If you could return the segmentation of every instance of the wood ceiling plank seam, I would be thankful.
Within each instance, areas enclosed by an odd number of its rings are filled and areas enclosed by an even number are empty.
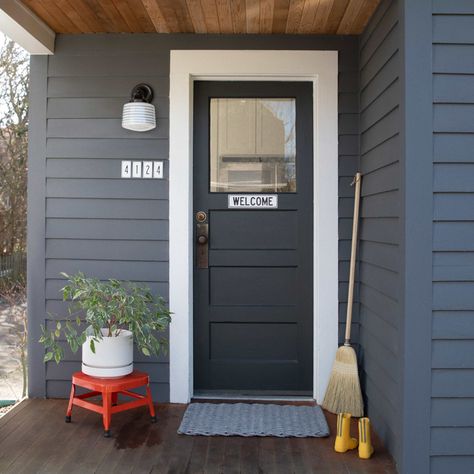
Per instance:
[[[64,18],[67,18],[59,11],[60,18],[57,13],[53,13],[40,1],[24,0],[24,4],[34,13],[40,18],[55,32],[68,33],[68,32],[63,23]],[[53,9],[56,8],[53,4]]]
[[[305,0],[305,2],[301,19],[298,31],[298,33],[304,34],[308,34],[312,32],[313,24],[314,23],[319,3],[319,0]]]
[[[305,0],[291,0],[290,3],[287,21],[285,33],[289,34],[294,34],[298,32],[302,16]]]
[[[88,0],[91,7],[94,3],[96,13],[101,16],[104,26],[104,32],[132,32],[129,27],[120,14],[116,8],[112,0],[102,0],[99,2],[92,0]],[[114,26],[107,26],[112,25]]]
[[[141,26],[141,30],[146,33],[150,33],[156,31],[147,10],[144,7],[141,0],[128,0],[128,2],[137,19]]]
[[[180,31],[179,27],[179,23],[174,6],[174,0],[154,0],[159,6],[165,20],[171,33],[179,33]]]
[[[202,9],[204,14],[205,21],[208,33],[220,33],[220,28],[217,7],[215,0],[200,0]]]
[[[241,34],[245,33],[246,29],[246,7],[245,0],[230,0],[231,11],[232,13],[233,32],[237,34]]]
[[[274,0],[260,0],[260,23],[259,30],[261,34],[271,34],[272,32],[274,12]]]
[[[130,30],[134,33],[139,33],[143,32],[143,29],[128,1],[129,0],[112,0],[114,4],[116,9]]]
[[[73,22],[69,18],[59,7],[56,3],[51,3],[44,0],[40,0],[40,2],[44,7],[47,12],[51,15],[56,17],[60,22],[63,28],[57,31],[57,33],[81,33],[80,28]]]
[[[260,31],[260,4],[259,0],[246,0],[246,32],[250,34],[258,34]]]
[[[141,0],[141,2],[147,12],[149,17],[153,24],[156,32],[161,33],[169,33],[170,29],[168,25],[163,12],[155,0]]]
[[[320,0],[318,7],[313,24],[312,31],[315,34],[323,34],[331,12],[334,6],[335,0]]]
[[[91,9],[101,25],[101,32],[108,32],[106,31],[116,32],[120,31],[120,25],[117,25],[113,19],[109,17],[101,6],[99,1],[98,3],[94,0],[84,0],[88,5],[90,9]],[[114,25],[113,28],[107,28],[107,25]]]
[[[336,0],[334,3],[326,23],[324,26],[324,34],[336,34],[340,23],[342,19],[349,4],[350,0]]]
[[[357,16],[351,29],[350,34],[356,34],[356,35],[360,34],[364,31],[366,26],[370,19],[373,15],[379,4],[379,0],[365,0],[364,4],[360,10]]]
[[[233,27],[231,7],[229,0],[216,0],[216,2],[220,32],[225,34],[229,34],[233,33]]]
[[[92,33],[93,31],[85,21],[78,11],[70,4],[68,0],[57,0],[58,7],[62,10],[67,17],[77,26],[82,33]]]
[[[207,29],[203,11],[202,9],[200,0],[186,0],[187,6],[190,13],[191,20],[193,24],[194,31],[199,34],[204,34],[208,32]]]
[[[285,33],[288,17],[289,12],[290,0],[274,0],[273,20],[272,27],[272,32],[275,34],[281,34]]]
[[[174,6],[176,17],[178,21],[180,32],[185,33],[194,33],[194,29],[191,17],[190,12],[187,5],[186,0],[174,0]]]
[[[85,20],[89,25],[92,29],[94,33],[97,33],[103,31],[103,27],[102,23],[91,8],[88,3],[84,0],[68,0],[72,3],[74,3],[74,7],[77,13],[85,18]]]
[[[346,35],[351,33],[351,29],[354,24],[357,17],[364,3],[364,0],[350,0],[349,4],[342,18],[337,30],[337,34]]]

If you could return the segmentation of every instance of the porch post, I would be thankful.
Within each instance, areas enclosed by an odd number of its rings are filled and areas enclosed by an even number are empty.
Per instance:
[[[401,216],[402,220],[403,284],[402,288],[403,316],[401,373],[403,378],[402,391],[402,450],[400,472],[422,474],[430,471],[430,441],[432,302],[432,276],[433,176],[432,69],[432,21],[431,0],[400,0],[400,17],[402,32],[401,59],[401,86],[402,148],[401,152],[402,174],[401,178],[402,198]]]
[[[44,398],[46,394],[45,366],[43,362],[44,350],[38,342],[40,335],[40,324],[45,324],[46,307],[45,298],[45,208],[46,182],[45,178],[46,166],[46,131],[47,79],[48,56],[32,56],[30,71],[31,82],[29,98],[29,123],[36,125],[29,130],[28,160],[27,250],[28,349],[28,391],[29,397]]]

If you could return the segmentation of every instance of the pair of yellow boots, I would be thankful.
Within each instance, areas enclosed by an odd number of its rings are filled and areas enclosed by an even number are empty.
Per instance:
[[[368,417],[360,418],[358,422],[359,432],[359,442],[357,439],[350,436],[351,413],[339,413],[337,417],[337,434],[334,448],[336,452],[343,453],[349,450],[355,449],[358,445],[359,457],[362,459],[369,459],[372,455],[374,450],[371,442],[370,427],[370,421]]]

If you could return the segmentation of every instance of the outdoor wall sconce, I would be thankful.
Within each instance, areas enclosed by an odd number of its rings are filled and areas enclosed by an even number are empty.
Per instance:
[[[143,132],[151,130],[156,127],[155,108],[151,103],[153,96],[153,89],[147,84],[142,83],[137,85],[132,89],[130,102],[124,105],[122,119],[122,127],[126,129],[139,132]]]

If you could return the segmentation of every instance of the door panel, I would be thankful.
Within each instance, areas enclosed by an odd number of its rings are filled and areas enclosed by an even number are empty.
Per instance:
[[[313,354],[313,300],[312,199],[313,193],[312,84],[300,82],[200,82],[195,83],[194,118],[194,216],[200,211],[206,212],[204,223],[208,225],[208,237],[195,244],[195,258],[204,248],[208,253],[208,266],[194,269],[194,366],[195,390],[207,391],[220,390],[304,394],[312,394]],[[248,192],[278,195],[278,208],[250,209],[228,208],[228,194],[244,194]],[[194,219],[197,241],[199,237],[198,222]]]
[[[297,273],[295,268],[267,267],[246,267],[235,266],[231,267],[215,267],[210,269],[210,305],[239,306],[266,305],[270,306],[295,305],[297,296],[296,291],[296,281]]]
[[[264,250],[277,249],[286,250],[295,249],[297,245],[297,213],[293,211],[285,211],[275,210],[271,211],[255,210],[244,211],[228,210],[213,211],[213,238],[210,244],[212,249],[242,250],[247,249]],[[283,221],[286,225],[281,227]]]
[[[212,360],[228,360],[232,361],[245,360],[280,360],[297,361],[297,328],[295,323],[276,323],[224,322],[215,322],[210,325],[211,337],[211,345],[210,354]]]

